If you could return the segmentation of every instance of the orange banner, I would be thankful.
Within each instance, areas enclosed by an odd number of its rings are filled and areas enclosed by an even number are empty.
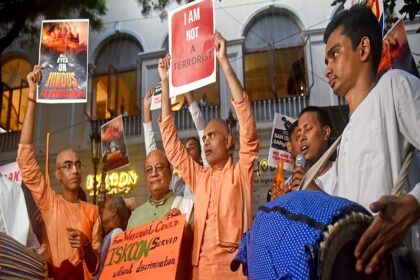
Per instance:
[[[175,279],[181,241],[185,223],[185,215],[180,215],[175,217],[140,226],[134,229],[123,232],[114,237],[111,244],[100,279],[102,280],[121,279],[140,279],[144,280],[151,279],[155,280],[158,279]]]

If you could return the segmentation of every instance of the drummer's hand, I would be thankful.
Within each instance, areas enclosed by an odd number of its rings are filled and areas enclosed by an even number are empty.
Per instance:
[[[414,197],[410,195],[403,195],[399,197],[393,196],[383,196],[376,202],[370,204],[371,211],[380,213],[374,219],[372,223],[364,233],[357,244],[354,254],[357,259],[356,266],[356,270],[360,272],[364,269],[366,274],[370,274],[381,267],[386,259],[391,253],[395,249],[400,245],[411,225],[412,225],[420,219],[420,205]]]
[[[73,248],[77,248],[86,247],[89,243],[89,241],[86,235],[82,232],[80,230],[68,227],[67,229],[69,241],[70,243]]]

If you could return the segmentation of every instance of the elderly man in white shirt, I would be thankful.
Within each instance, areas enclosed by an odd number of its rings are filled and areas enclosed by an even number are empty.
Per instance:
[[[397,70],[390,70],[379,79],[376,74],[381,57],[382,34],[375,17],[369,9],[360,5],[355,5],[350,10],[344,11],[332,19],[324,34],[326,65],[325,74],[331,87],[336,95],[345,97],[349,107],[351,115],[349,123],[343,132],[337,160],[337,170],[338,182],[332,193],[360,203],[374,212],[381,212],[375,218],[373,223],[363,235],[356,248],[355,255],[358,259],[356,265],[358,271],[363,270],[369,274],[375,271],[388,254],[398,246],[411,226],[420,219],[420,183],[418,182],[410,194],[398,197],[390,195],[410,145],[420,150],[420,82],[418,78],[405,72]]]

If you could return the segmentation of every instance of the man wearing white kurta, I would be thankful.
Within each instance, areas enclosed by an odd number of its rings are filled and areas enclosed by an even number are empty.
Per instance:
[[[418,78],[401,71],[391,70],[379,79],[376,75],[382,52],[382,32],[373,13],[366,6],[357,5],[336,15],[328,25],[324,35],[326,68],[324,73],[335,94],[346,98],[351,115],[350,121],[343,133],[341,145],[339,149],[337,167],[338,185],[333,189],[333,193],[350,199],[360,203],[374,212],[379,212],[370,226],[364,233],[355,249],[356,269],[370,274],[375,271],[392,251],[399,246],[410,227],[420,219],[420,185],[418,181],[412,193],[398,197],[390,195],[410,143],[420,150],[420,83]]]

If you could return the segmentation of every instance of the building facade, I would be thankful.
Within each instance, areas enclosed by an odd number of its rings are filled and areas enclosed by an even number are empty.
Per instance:
[[[123,192],[125,197],[134,197],[136,206],[146,200],[148,192],[145,188],[143,166],[145,155],[142,123],[143,119],[143,97],[148,88],[155,87],[159,81],[157,67],[158,59],[168,53],[168,21],[153,13],[145,17],[141,13],[141,8],[135,0],[107,0],[108,13],[103,17],[104,27],[99,31],[91,31],[89,43],[89,71],[88,102],[84,104],[54,105],[38,104],[37,111],[35,141],[38,159],[42,166],[45,162],[45,134],[51,132],[50,158],[54,158],[57,151],[70,146],[79,152],[84,166],[84,186],[91,194],[93,168],[91,152],[91,135],[101,124],[113,117],[123,115],[130,162],[130,167],[108,176],[106,181],[114,192]],[[255,208],[263,204],[276,169],[266,165],[273,119],[275,111],[295,118],[306,105],[329,106],[345,105],[345,101],[336,97],[332,92],[323,73],[325,67],[323,33],[331,17],[340,10],[341,6],[331,6],[331,0],[308,1],[284,0],[224,0],[215,2],[216,29],[227,39],[229,59],[239,79],[249,95],[257,121],[258,134],[261,141],[259,157],[255,164],[254,194]],[[16,41],[2,54],[2,67],[3,93],[2,97],[0,147],[0,165],[14,161],[26,104],[27,89],[26,75],[38,61],[37,48],[21,49]],[[216,83],[195,91],[194,96],[200,104],[206,120],[216,117],[226,119],[231,109],[229,88],[222,72],[218,70]],[[197,135],[188,111],[180,110],[175,115],[180,138]],[[414,32],[420,26],[416,23],[406,22],[405,26],[410,47],[413,53],[420,53],[420,35]],[[347,117],[340,108],[330,106],[329,111],[335,123],[345,124]],[[160,138],[156,121],[159,112],[153,112],[154,128]],[[53,188],[58,188],[58,183],[52,178]],[[399,0],[395,11],[404,2]],[[178,7],[174,3],[168,10]]]

